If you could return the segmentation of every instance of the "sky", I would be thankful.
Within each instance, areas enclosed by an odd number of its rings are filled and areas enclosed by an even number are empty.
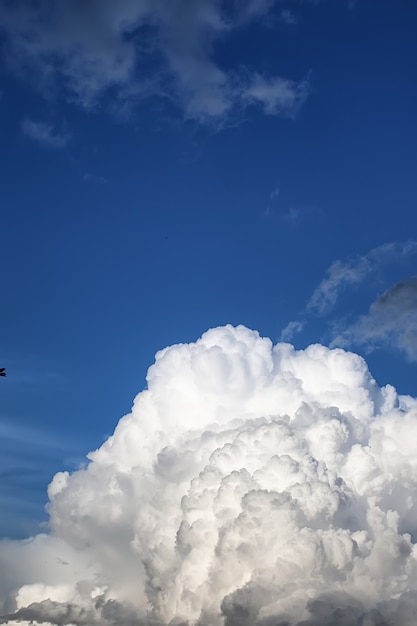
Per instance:
[[[76,0],[0,0],[0,184],[2,272],[1,277],[1,367],[7,367],[7,377],[0,381],[0,537],[17,540],[45,531],[48,520],[62,520],[68,510],[45,512],[48,485],[57,472],[74,472],[88,462],[85,455],[105,444],[122,416],[130,413],[135,396],[150,384],[146,377],[158,351],[175,344],[193,345],[209,328],[243,325],[276,343],[289,342],[301,351],[311,344],[352,351],[364,357],[379,389],[392,384],[401,396],[417,397],[417,230],[416,203],[417,89],[415,75],[417,8],[413,1],[331,0],[170,0],[91,0],[82,3]],[[228,626],[235,624],[226,604],[222,608]],[[159,608],[158,619],[172,618],[171,610]]]

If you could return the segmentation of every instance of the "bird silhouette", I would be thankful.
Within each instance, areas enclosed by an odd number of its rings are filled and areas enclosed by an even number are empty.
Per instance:
[[[0,368],[0,376],[5,377],[6,375],[6,373],[5,368]]]

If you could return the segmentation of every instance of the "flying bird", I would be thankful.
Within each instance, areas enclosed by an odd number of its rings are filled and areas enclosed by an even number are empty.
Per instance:
[[[5,368],[0,368],[0,376],[5,377],[6,375],[6,373]]]

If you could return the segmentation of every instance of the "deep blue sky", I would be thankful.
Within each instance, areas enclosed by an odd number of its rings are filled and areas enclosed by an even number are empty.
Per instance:
[[[364,0],[277,3],[244,22],[237,13],[229,17],[229,29],[205,39],[191,18],[187,24],[203,40],[196,48],[188,45],[174,69],[167,60],[175,47],[167,36],[152,54],[142,56],[127,79],[116,85],[106,85],[85,104],[82,90],[64,70],[71,53],[51,43],[48,16],[41,16],[32,35],[37,45],[30,49],[21,37],[32,2],[18,1],[19,16],[1,1],[2,38],[0,119],[1,129],[1,366],[7,366],[8,377],[0,381],[1,510],[0,534],[26,535],[43,519],[46,487],[55,470],[75,469],[85,454],[103,441],[143,387],[156,351],[170,344],[195,340],[207,328],[226,323],[249,325],[276,342],[290,320],[303,320],[304,328],[290,339],[300,348],[312,342],[330,343],[339,328],[351,328],[384,291],[416,274],[416,254],[403,246],[417,237],[416,118],[417,5],[412,1]],[[355,342],[351,331],[344,346],[364,354],[379,384],[393,383],[401,393],[417,394],[417,348],[406,353],[393,324],[370,345],[367,336]],[[337,299],[330,312],[319,313],[307,304],[335,260],[356,272],[361,259],[376,259],[357,280],[336,285]],[[275,91],[249,101],[254,76],[281,77],[306,90],[299,103],[268,112]],[[217,67],[231,80],[221,115],[205,109],[211,87],[204,74]],[[128,34],[135,47],[158,37],[145,21],[141,29]],[[126,96],[126,89],[155,80],[146,97]],[[75,39],[83,17],[76,17],[60,38]],[[193,62],[202,64],[184,88],[186,73]],[[405,319],[415,337],[413,304]],[[392,243],[396,253],[370,252]],[[202,94],[199,109],[194,114],[190,103]],[[244,5],[262,6],[254,0]]]

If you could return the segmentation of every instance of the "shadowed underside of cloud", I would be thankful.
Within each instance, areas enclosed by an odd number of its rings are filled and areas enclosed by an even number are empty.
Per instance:
[[[14,71],[35,73],[38,82],[46,89],[57,83],[65,88],[68,98],[85,107],[94,106],[105,93],[112,93],[115,108],[123,109],[151,95],[166,98],[180,107],[186,118],[205,123],[220,123],[232,112],[253,105],[260,106],[266,114],[293,116],[309,94],[307,81],[297,82],[279,77],[245,71],[231,72],[222,69],[213,56],[215,43],[226,38],[232,32],[268,15],[273,10],[276,0],[243,0],[239,2],[220,0],[120,0],[14,0],[0,5],[0,30],[6,38],[6,57],[9,65]]]
[[[350,285],[358,285],[370,276],[375,274],[382,266],[396,263],[405,258],[417,254],[417,241],[411,240],[403,243],[391,242],[372,249],[367,254],[345,262],[339,260],[332,263],[327,271],[326,276],[313,293],[307,305],[307,309],[322,315],[328,312],[336,303],[343,289]]]
[[[255,587],[246,589],[225,600],[222,605],[222,612],[224,619],[224,626],[295,626],[392,626],[397,625],[402,626],[414,624],[409,618],[413,616],[417,610],[417,601],[412,594],[405,594],[392,603],[391,607],[381,604],[380,608],[385,614],[385,618],[379,609],[366,609],[355,599],[342,592],[333,594],[325,594],[307,603],[308,610],[310,617],[299,622],[288,621],[284,616],[276,615],[271,618],[257,619],[259,610],[265,597],[271,600],[272,594],[265,593],[264,589]],[[133,606],[110,600],[106,601],[101,596],[96,600],[94,608],[85,608],[66,603],[59,603],[48,600],[33,604],[26,608],[18,610],[13,616],[6,616],[0,620],[1,624],[10,617],[26,624],[51,624],[59,626],[167,626],[163,623],[148,616],[140,616]],[[174,620],[171,626],[187,626],[189,622]],[[199,620],[200,626],[209,626],[210,622]]]
[[[367,314],[359,317],[357,321],[346,329],[334,339],[333,345],[348,345],[353,344],[364,345],[371,349],[383,344],[389,344],[404,352],[410,361],[417,361],[417,277],[415,276],[407,280],[398,283],[388,290],[372,304]]]
[[[10,619],[16,621],[33,624],[52,624],[56,626],[102,626],[106,625],[119,626],[158,626],[158,622],[147,617],[140,617],[137,610],[134,606],[112,600],[107,601],[100,595],[90,607],[84,607],[76,604],[46,600],[34,603],[17,611],[12,615],[0,618],[0,623],[6,623]]]
[[[147,376],[148,388],[137,396],[130,414],[121,419],[113,435],[89,457],[91,464],[73,473],[58,472],[49,488],[50,533],[19,542],[0,542],[0,608],[2,624],[12,625],[141,626],[181,625],[218,626],[415,626],[417,606],[417,462],[415,452],[417,429],[417,399],[398,395],[392,386],[379,388],[361,357],[343,350],[314,345],[297,352],[290,344],[273,344],[247,328],[226,326],[208,331],[195,343],[173,346],[159,352]]]
[[[367,313],[358,317],[353,323],[349,324],[332,320],[334,328],[331,346],[343,346],[360,345],[372,350],[378,347],[387,346],[400,350],[412,361],[417,361],[417,278],[413,277],[396,284],[380,296],[371,304]],[[308,302],[305,310],[298,319],[290,321],[281,333],[281,340],[291,340],[293,336],[303,330],[310,316],[329,317],[344,292],[377,277],[385,268],[407,262],[417,254],[417,242],[413,240],[405,242],[391,242],[372,249],[367,254],[345,262],[338,260],[332,263],[328,269],[325,277],[314,291]]]

